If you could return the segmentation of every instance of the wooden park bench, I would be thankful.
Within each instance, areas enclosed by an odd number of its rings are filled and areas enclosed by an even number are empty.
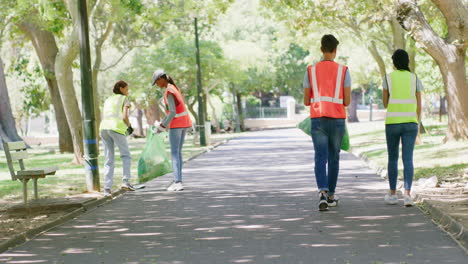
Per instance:
[[[28,158],[27,148],[25,143],[22,141],[17,141],[15,142],[7,142],[3,143],[5,153],[8,166],[12,179],[13,180],[20,180],[23,184],[23,196],[24,204],[28,205],[27,204],[27,185],[28,181],[32,179],[34,184],[34,195],[35,199],[38,199],[37,182],[38,178],[44,178],[48,175],[54,175],[58,169],[57,167],[53,167],[35,168],[26,169],[24,163],[24,159]],[[15,163],[19,163],[20,170],[15,171]]]

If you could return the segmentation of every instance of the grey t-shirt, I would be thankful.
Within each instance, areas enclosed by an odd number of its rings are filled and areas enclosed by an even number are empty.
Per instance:
[[[421,82],[419,78],[416,77],[416,91],[419,92],[423,90],[423,87]],[[383,80],[382,86],[384,90],[388,90],[387,80],[387,76],[385,76],[384,81]]]
[[[349,67],[346,71],[344,82],[344,87],[350,87],[351,85],[351,79],[349,71]],[[308,71],[306,70],[303,83],[303,87],[306,88],[310,88],[310,84],[309,80]]]
[[[167,114],[161,122],[161,125],[166,128],[167,128],[169,124],[173,119],[176,115],[176,108],[174,96],[172,94],[168,94],[167,99],[169,114]]]

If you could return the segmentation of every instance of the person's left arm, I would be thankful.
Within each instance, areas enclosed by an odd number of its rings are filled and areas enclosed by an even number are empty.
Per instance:
[[[420,82],[419,78],[417,78],[416,89],[417,87],[416,91],[417,109],[418,122],[422,121],[421,120],[422,105],[422,101],[421,92],[423,89],[422,83]]]
[[[344,81],[344,89],[343,104],[344,106],[348,106],[350,104],[351,100],[351,77],[349,72],[349,68],[347,68]]]
[[[131,105],[128,99],[129,98],[126,98],[123,107],[123,120],[127,127],[131,127],[131,124],[129,120],[130,109]]]
[[[388,106],[389,96],[388,87],[387,76],[385,76],[382,85],[383,91],[382,96],[382,100],[384,108],[387,108]]]
[[[176,106],[174,96],[171,94],[170,93],[167,97],[168,107],[169,111],[169,115],[168,113],[161,122],[161,126],[164,128],[168,127],[170,123],[174,118],[176,115]]]
[[[417,106],[417,110],[418,122],[422,121],[421,120],[421,104],[422,106],[421,102],[422,98],[421,100],[421,92],[416,92]]]
[[[303,82],[304,92],[304,100],[303,102],[305,106],[309,106],[310,105],[311,91],[309,80],[309,75],[307,69],[306,71]]]

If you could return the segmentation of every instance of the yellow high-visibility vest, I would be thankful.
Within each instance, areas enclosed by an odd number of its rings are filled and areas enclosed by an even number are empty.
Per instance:
[[[397,70],[387,75],[387,83],[389,95],[389,99],[388,103],[385,123],[388,124],[413,123],[418,123],[417,111],[416,84],[417,80],[416,75],[408,71],[403,71]]]
[[[103,119],[100,125],[100,130],[112,130],[116,132],[124,135],[126,134],[127,126],[123,120],[123,107],[127,97],[123,95],[119,94],[115,94],[105,100],[103,111]]]

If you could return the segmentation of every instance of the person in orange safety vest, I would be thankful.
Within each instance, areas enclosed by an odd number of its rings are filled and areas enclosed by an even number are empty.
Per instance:
[[[339,160],[340,148],[345,132],[346,106],[350,105],[350,92],[351,80],[348,67],[334,62],[336,55],[339,42],[333,35],[324,35],[321,40],[321,51],[323,54],[323,60],[314,65],[308,66],[304,79],[304,105],[310,106],[311,130],[312,139],[315,153],[315,174],[318,190],[319,188],[319,211],[326,211],[330,207],[337,205],[338,199],[335,195],[335,190],[337,182],[339,169]]]
[[[171,149],[171,154],[174,179],[171,184],[167,188],[168,191],[180,191],[184,189],[182,182],[182,166],[183,162],[182,157],[182,148],[187,130],[189,128],[193,126],[181,92],[174,82],[171,77],[161,70],[158,70],[154,72],[151,84],[165,89],[164,94],[164,103],[166,107],[166,117],[161,122],[157,121],[155,123],[154,133],[158,133],[164,131],[169,127],[169,138]]]

